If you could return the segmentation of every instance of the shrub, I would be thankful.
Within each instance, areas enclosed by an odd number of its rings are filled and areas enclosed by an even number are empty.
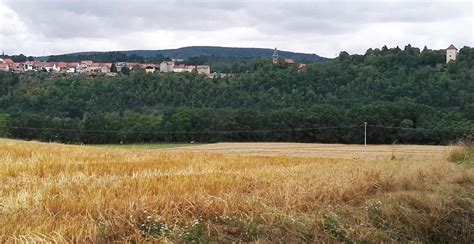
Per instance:
[[[455,163],[460,164],[469,165],[473,165],[474,163],[474,145],[470,144],[466,144],[459,148],[455,149],[451,151],[448,157],[448,160]]]

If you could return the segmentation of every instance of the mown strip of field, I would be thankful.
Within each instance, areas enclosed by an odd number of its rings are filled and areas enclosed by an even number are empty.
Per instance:
[[[175,148],[191,146],[194,144],[171,144],[151,143],[148,144],[146,143],[142,144],[107,144],[99,145],[101,144],[95,145],[91,145],[97,147],[109,148],[128,149],[144,149],[148,150],[157,149],[164,149]]]
[[[327,144],[305,143],[217,143],[215,144],[207,144],[181,148],[172,148],[169,150],[178,152],[217,153],[228,154],[249,155],[272,156],[277,156],[314,157],[344,159],[401,159],[405,158],[410,159],[416,158],[420,160],[429,160],[433,158],[444,158],[452,150],[458,148],[458,146],[438,146],[416,145],[369,145],[365,147],[361,145]]]

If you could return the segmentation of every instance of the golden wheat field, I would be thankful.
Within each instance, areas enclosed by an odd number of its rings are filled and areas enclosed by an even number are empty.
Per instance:
[[[138,150],[88,147],[0,139],[0,242],[142,242],[146,241],[167,242],[305,242],[451,242],[468,243],[474,241],[474,170],[448,161],[449,147],[426,147],[404,146],[369,147],[365,153],[360,153],[361,146],[346,147],[354,152],[329,149],[308,144],[289,144],[243,145],[244,149],[263,147],[278,153],[252,153],[248,151],[205,150],[205,146],[163,150]],[[234,148],[240,145],[229,145]]]

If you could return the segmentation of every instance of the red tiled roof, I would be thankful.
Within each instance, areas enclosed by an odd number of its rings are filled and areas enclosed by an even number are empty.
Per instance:
[[[112,63],[94,63],[90,66],[97,67],[106,67],[110,69],[112,67]]]
[[[11,59],[4,59],[4,62],[7,64],[12,64],[15,62]]]
[[[67,67],[67,63],[63,62],[57,62],[56,65],[57,66],[60,68],[66,68]]]
[[[286,59],[284,60],[286,64],[294,64],[294,61],[291,59]]]
[[[5,69],[9,68],[9,64],[4,63],[0,63],[0,69]]]
[[[70,68],[75,68],[80,64],[78,63],[67,63],[67,67]]]
[[[454,49],[455,50],[459,50],[452,44],[446,49],[449,50]]]
[[[89,60],[88,60],[81,61],[81,64],[88,65],[92,65],[93,63],[94,62]]]

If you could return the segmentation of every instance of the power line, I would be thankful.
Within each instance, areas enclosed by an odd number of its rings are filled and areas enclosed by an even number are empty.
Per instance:
[[[258,133],[281,132],[306,131],[317,130],[335,129],[339,129],[354,128],[361,127],[361,125],[353,125],[351,126],[328,126],[322,127],[300,128],[279,129],[257,130],[234,130],[204,131],[137,131],[115,130],[96,130],[76,129],[54,128],[30,127],[8,126],[0,126],[0,128],[7,129],[22,129],[26,130],[49,131],[72,132],[79,132],[102,133],[124,133],[147,134],[219,134],[242,133]]]
[[[461,130],[459,129],[440,129],[432,128],[434,129],[426,128],[418,128],[400,127],[386,126],[368,125],[368,127],[376,128],[391,129],[407,130],[414,131],[425,131],[444,132],[450,132],[469,133],[473,133],[474,131],[474,129]]]
[[[260,133],[283,132],[296,132],[318,130],[340,129],[361,128],[365,128],[365,125],[332,126],[313,127],[305,128],[298,128],[278,129],[244,130],[221,130],[211,131],[213,130],[205,131],[138,131],[116,130],[99,130],[77,129],[59,128],[37,127],[9,126],[0,126],[0,129],[18,129],[22,130],[45,131],[72,132],[97,133],[120,133],[143,134],[220,134],[243,133]],[[418,128],[396,127],[390,126],[370,125],[366,125],[368,129],[369,128],[392,129],[402,130],[417,131],[449,132],[466,133],[474,133],[474,128],[465,130],[455,129]]]

